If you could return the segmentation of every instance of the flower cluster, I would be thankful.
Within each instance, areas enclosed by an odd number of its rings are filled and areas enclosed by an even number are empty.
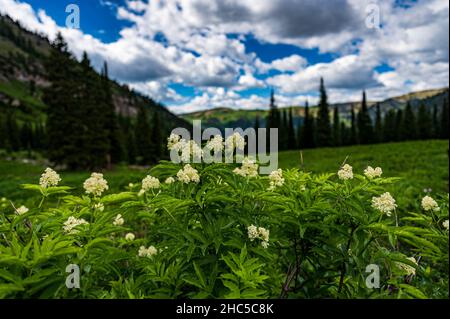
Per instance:
[[[129,241],[133,241],[135,239],[135,235],[132,233],[127,233],[125,236],[125,240]]]
[[[113,225],[118,226],[122,226],[124,224],[124,220],[121,214],[118,214],[115,218],[113,224]]]
[[[269,245],[269,230],[266,229],[262,227],[257,227],[254,225],[252,225],[247,228],[249,240],[254,241],[255,239],[259,239],[262,241],[261,244],[263,248],[267,248]]]
[[[199,183],[200,179],[200,177],[197,170],[192,167],[188,164],[186,164],[183,169],[179,170],[177,174],[177,176],[178,180],[182,182],[187,184],[191,182],[198,183]]]
[[[199,145],[193,140],[191,140],[187,142],[178,142],[182,144],[181,151],[182,152],[181,157],[181,161],[186,163],[190,161],[192,157],[196,160],[200,160],[201,159],[203,155],[203,151]]]
[[[423,209],[426,211],[439,211],[440,209],[437,203],[433,198],[429,196],[425,196],[422,200],[421,204]]]
[[[369,178],[371,179],[373,178],[380,177],[382,174],[382,169],[380,167],[376,167],[375,169],[370,166],[368,166],[364,171],[364,175]]]
[[[338,175],[339,179],[344,180],[353,179],[353,175],[352,166],[346,164],[338,171]]]
[[[415,275],[416,273],[416,268],[407,264],[399,262],[396,262],[396,265],[401,269],[405,271],[407,275]],[[418,265],[418,264],[415,258],[413,257],[406,258],[411,261],[415,264]]]
[[[372,200],[372,207],[387,215],[387,216],[391,216],[391,213],[397,206],[395,199],[393,198],[389,192],[387,192],[378,197],[373,197]]]
[[[65,223],[64,221],[63,231],[69,234],[75,234],[79,232],[79,231],[75,229],[77,226],[85,224],[86,226],[88,223],[88,222],[81,218],[82,219],[78,219],[72,216],[71,215]]]
[[[142,190],[145,192],[151,189],[156,189],[160,188],[160,181],[156,178],[152,176],[148,175],[142,181]]]
[[[176,180],[172,177],[168,177],[165,181],[165,184],[173,184],[175,181]]]
[[[449,229],[449,220],[445,220],[442,224],[444,228],[448,231]]]
[[[244,177],[254,177],[258,176],[258,165],[255,161],[250,159],[247,157],[245,158],[244,158],[242,162],[242,166],[239,168],[235,168],[233,172]]]
[[[109,188],[108,185],[107,181],[103,178],[103,174],[99,173],[92,173],[90,178],[89,178],[84,182],[83,186],[87,194],[92,194],[95,196],[101,196],[101,194]]]
[[[16,209],[17,214],[22,215],[28,212],[29,210],[28,208],[22,205],[22,206]]]
[[[279,170],[274,171],[269,175],[270,185],[269,190],[272,190],[283,185],[285,181],[285,180],[283,177],[282,169],[277,169]]]
[[[46,168],[43,174],[41,175],[39,183],[41,187],[46,188],[50,186],[57,186],[61,179],[58,173],[54,171],[54,170],[50,168]]]
[[[139,257],[147,257],[149,258],[157,254],[158,251],[157,250],[154,246],[151,246],[147,248],[145,246],[141,246],[139,249],[138,254]]]
[[[245,146],[245,141],[244,137],[240,134],[236,132],[234,134],[230,136],[226,139],[225,144],[227,150],[231,151],[235,149],[242,150],[244,150]]]
[[[104,207],[105,208],[103,203],[97,203],[93,205],[93,209],[97,211],[102,212],[104,211]]]
[[[209,141],[207,143],[205,147],[207,150],[211,151],[211,150],[215,152],[213,153],[218,153],[222,151],[224,147],[223,140],[222,136],[218,135],[216,135]]]
[[[181,137],[179,135],[175,134],[171,134],[168,139],[168,141],[167,146],[168,150],[172,150],[180,141]]]

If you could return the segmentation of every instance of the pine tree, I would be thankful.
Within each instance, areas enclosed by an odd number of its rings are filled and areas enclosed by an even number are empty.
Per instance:
[[[396,125],[396,119],[397,115],[395,111],[396,110],[391,109],[385,114],[383,124],[383,142],[389,142],[396,141],[397,139],[397,133],[398,129]]]
[[[305,107],[304,112],[305,110],[304,116],[303,125],[299,127],[299,147],[302,148],[313,148],[317,145],[315,143],[314,120],[310,114],[309,105],[307,101]]]
[[[317,120],[317,143],[319,147],[326,146],[331,146],[333,141],[332,140],[331,128],[329,114],[329,109],[326,90],[324,84],[323,78],[321,78],[320,83],[320,95],[319,112]]]
[[[342,144],[341,129],[339,113],[337,106],[334,107],[333,118],[333,145],[336,146],[341,146]]]
[[[295,149],[297,144],[295,130],[293,116],[293,111],[291,107],[289,110],[288,129],[288,148],[289,150],[293,150]]]
[[[368,144],[372,142],[373,140],[373,128],[371,119],[369,114],[367,104],[366,93],[364,90],[363,95],[362,104],[361,109],[358,114],[357,118],[359,137],[359,143],[364,144]]]
[[[271,92],[270,101],[270,107],[269,112],[267,118],[267,122],[266,129],[267,127],[266,137],[267,143],[266,141],[267,149],[269,149],[270,145],[270,129],[273,128],[278,128],[278,130],[280,126],[280,114],[278,108],[276,104],[274,91],[272,88]],[[280,130],[279,130],[278,131],[279,143],[282,144],[282,140]]]
[[[376,109],[375,129],[375,130],[374,138],[376,143],[381,143],[383,140],[383,127],[381,111],[379,102],[378,104],[377,102]]]
[[[124,137],[120,129],[114,103],[113,104],[112,94],[110,86],[109,76],[108,71],[108,66],[105,61],[102,72],[101,81],[102,79],[103,107],[103,116],[105,128],[108,138],[109,149],[108,150],[108,158],[111,164],[118,163],[124,159],[125,155]]]
[[[47,78],[51,84],[49,87],[44,90],[44,102],[48,106],[47,115],[48,157],[53,163],[64,165],[71,169],[77,169],[86,164],[82,157],[85,155],[83,139],[82,137],[86,135],[86,126],[83,122],[84,118],[80,116],[80,108],[85,106],[81,104],[80,87],[80,81],[84,80],[62,36],[59,33],[51,47],[55,48],[51,52],[46,64]]]
[[[432,122],[432,138],[439,138],[440,136],[440,124],[438,111],[438,107],[435,103],[433,107]]]
[[[421,103],[420,107],[419,107],[417,119],[418,138],[423,140],[428,139],[432,136],[432,119],[429,113],[426,108],[424,103]]]
[[[417,138],[417,135],[416,118],[410,102],[408,102],[405,109],[403,116],[403,119],[401,124],[401,128],[402,136],[404,140],[413,140]]]
[[[155,111],[152,118],[151,139],[152,147],[153,149],[152,154],[152,158],[153,162],[156,162],[161,159],[163,148],[162,144],[163,140],[160,121],[159,114]]]
[[[19,129],[14,112],[11,111],[7,113],[6,125],[6,129],[8,134],[8,142],[7,146],[9,151],[19,151],[21,147],[20,138],[20,133]]]
[[[449,139],[449,108],[448,101],[447,97],[444,101],[444,102],[441,113],[440,134],[440,138],[445,139]]]
[[[137,148],[137,152],[138,162],[141,164],[147,165],[151,163],[153,158],[152,152],[153,150],[151,138],[151,127],[149,123],[148,115],[146,109],[142,106],[140,106],[138,111],[135,129],[135,140]]]
[[[340,125],[340,129],[341,135],[342,145],[350,145],[350,129],[346,126],[344,122],[341,122]]]
[[[285,109],[281,112],[282,116],[281,127],[279,127],[280,145],[280,150],[287,150],[288,146],[288,121],[286,109]]]
[[[260,127],[260,121],[259,114],[257,114],[255,118],[254,128],[256,136],[256,150],[258,150],[258,131]]]
[[[359,141],[358,135],[356,119],[356,115],[354,109],[354,108],[352,105],[351,112],[351,119],[350,138],[350,145],[353,145],[358,144],[358,139]]]
[[[395,137],[395,141],[404,141],[405,139],[404,137],[405,135],[403,131],[403,120],[404,114],[403,116],[403,111],[404,110],[398,109],[396,114],[395,125],[395,130],[396,132]]]

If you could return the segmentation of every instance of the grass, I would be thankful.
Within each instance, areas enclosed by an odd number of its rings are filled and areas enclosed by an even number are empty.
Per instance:
[[[421,141],[394,143],[374,145],[316,149],[303,151],[303,170],[317,173],[336,172],[347,157],[347,162],[354,167],[354,172],[362,173],[368,165],[383,167],[383,176],[392,177],[399,177],[403,179],[390,189],[399,199],[401,205],[401,199],[422,194],[424,188],[431,188],[433,194],[440,193],[448,193],[448,179],[449,175],[448,158],[448,141],[442,140],[433,140],[429,141]],[[14,201],[21,200],[23,204],[34,199],[26,196],[34,195],[20,188],[21,183],[37,183],[40,175],[45,168],[41,165],[34,165],[13,161],[0,160],[0,197],[6,197]],[[103,174],[109,183],[111,192],[123,191],[130,182],[138,184],[149,170],[133,169],[122,166]],[[82,193],[82,185],[84,181],[91,174],[88,172],[59,172],[65,184],[75,188],[76,192]],[[279,153],[279,166],[283,168],[301,167],[299,150]]]

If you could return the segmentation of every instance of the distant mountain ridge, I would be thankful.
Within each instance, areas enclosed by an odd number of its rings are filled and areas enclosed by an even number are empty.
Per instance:
[[[44,60],[53,49],[45,36],[28,31],[19,24],[7,16],[0,15],[0,111],[4,108],[15,107],[17,111],[17,119],[25,121],[45,118],[45,105],[42,101],[42,88],[49,85],[45,75]],[[162,105],[149,98],[130,89],[126,86],[111,80],[111,84],[113,95],[113,101],[117,112],[127,116],[135,116],[140,106],[145,106],[151,115],[155,111],[161,116],[165,131],[177,127],[189,127],[187,122],[174,114]]]
[[[265,119],[268,113],[268,110],[242,110],[222,107],[212,109],[183,114],[179,115],[186,120],[191,122],[194,120],[202,120],[202,126],[207,127],[216,127],[220,129],[241,127],[242,128],[253,127],[257,116],[259,117],[261,127],[265,127]],[[431,108],[435,105],[441,106],[446,98],[448,99],[449,88],[441,88],[414,92],[390,98],[383,101],[368,101],[368,108],[369,114],[374,120],[376,110],[375,106],[379,102],[382,115],[392,109],[396,110],[404,108],[409,100],[413,109],[416,111],[423,102],[427,108]],[[356,112],[361,108],[361,101],[353,102],[330,104],[330,112],[337,106],[342,121],[350,121],[352,106]],[[292,106],[294,125],[297,126],[301,124],[304,113],[304,107],[296,106]],[[316,114],[317,106],[313,105],[310,108],[312,114]],[[289,106],[285,108],[280,108],[280,110],[288,110]]]

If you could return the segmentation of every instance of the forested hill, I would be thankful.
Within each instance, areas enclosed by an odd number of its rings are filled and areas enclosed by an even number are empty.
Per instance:
[[[45,119],[45,105],[42,99],[43,89],[49,85],[46,74],[45,66],[45,60],[50,54],[53,49],[47,38],[41,35],[28,31],[7,16],[0,15],[0,109],[15,107],[18,121]],[[146,107],[151,118],[154,112],[159,114],[164,131],[180,126],[188,127],[187,122],[170,112],[162,105],[149,98],[129,89],[126,85],[121,85],[114,81],[110,80],[113,102],[117,113],[126,116],[135,116],[140,106]]]

